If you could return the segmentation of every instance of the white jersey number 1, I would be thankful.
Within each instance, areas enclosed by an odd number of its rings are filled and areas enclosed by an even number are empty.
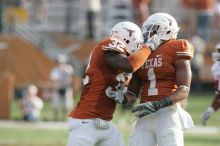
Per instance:
[[[154,71],[153,67],[152,69],[151,67],[148,71],[148,80],[150,81],[150,85],[148,91],[148,95],[152,96],[153,95],[158,95],[158,89],[156,87],[156,77]]]

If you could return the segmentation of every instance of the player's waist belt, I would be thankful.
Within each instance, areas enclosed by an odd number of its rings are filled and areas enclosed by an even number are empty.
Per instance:
[[[90,119],[74,119],[80,121],[81,121],[82,124],[86,124],[90,123],[94,124],[96,128],[101,129],[108,129],[110,124],[113,122],[111,121],[109,121],[98,118],[94,118]]]

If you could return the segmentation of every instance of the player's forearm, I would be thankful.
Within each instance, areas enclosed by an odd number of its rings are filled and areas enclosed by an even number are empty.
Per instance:
[[[136,98],[137,98],[135,94],[129,91],[125,93],[124,96],[125,97],[127,101],[126,100],[126,104],[134,104],[136,100]]]
[[[188,97],[189,93],[189,87],[182,85],[183,86],[179,86],[176,90],[177,91],[175,91],[171,94],[169,96],[172,101],[173,104],[183,101],[184,99]]]
[[[217,111],[220,107],[220,95],[218,94],[216,94],[214,99],[211,105],[211,107],[215,110],[213,111]]]
[[[151,50],[147,47],[144,46],[136,52],[131,54],[131,55],[127,57],[125,54],[120,54],[117,52],[110,51],[106,51],[104,55],[104,59],[106,63],[115,69],[120,70],[127,73],[131,73],[134,72],[142,66],[148,57],[151,52]]]
[[[132,67],[126,55],[117,53],[117,52],[110,51],[106,51],[104,55],[104,59],[107,64],[113,68],[127,73],[132,73],[133,69],[132,71]]]
[[[192,75],[190,64],[190,60],[186,60],[180,59],[175,62],[176,70],[176,75],[175,79],[177,84],[177,89],[170,95],[173,104],[176,103],[183,101],[184,99],[188,97],[189,94],[191,81]]]
[[[140,49],[136,52],[132,54],[128,57],[128,59],[132,68],[132,72],[134,72],[142,66],[145,62],[149,55],[150,55],[151,51],[147,46],[145,47],[144,45],[144,47]]]

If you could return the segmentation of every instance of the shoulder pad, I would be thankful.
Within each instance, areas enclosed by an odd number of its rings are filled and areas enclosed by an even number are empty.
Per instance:
[[[103,46],[103,50],[115,51],[121,53],[126,53],[125,44],[123,42],[116,38],[110,37],[108,41],[108,44],[105,46]]]

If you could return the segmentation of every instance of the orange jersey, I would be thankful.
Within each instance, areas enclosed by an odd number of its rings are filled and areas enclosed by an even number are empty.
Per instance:
[[[137,72],[142,81],[141,96],[141,103],[149,101],[157,100],[169,95],[172,92],[176,90],[177,86],[175,80],[175,64],[176,60],[180,59],[184,59],[188,60],[192,59],[193,54],[194,50],[191,44],[186,40],[170,40],[164,44],[159,47],[155,52],[151,53],[143,66]]]
[[[116,102],[108,97],[108,91],[112,90],[116,91],[117,90],[123,90],[125,83],[129,79],[131,75],[118,70],[114,69],[105,63],[103,56],[106,50],[116,51],[123,54],[127,54],[126,53],[123,43],[120,43],[120,41],[114,38],[107,38],[95,46],[90,57],[89,63],[86,70],[83,81],[83,87],[82,94],[78,103],[76,107],[70,114],[71,117],[76,118],[83,119],[96,118],[100,118],[106,120],[111,120],[116,107]]]

